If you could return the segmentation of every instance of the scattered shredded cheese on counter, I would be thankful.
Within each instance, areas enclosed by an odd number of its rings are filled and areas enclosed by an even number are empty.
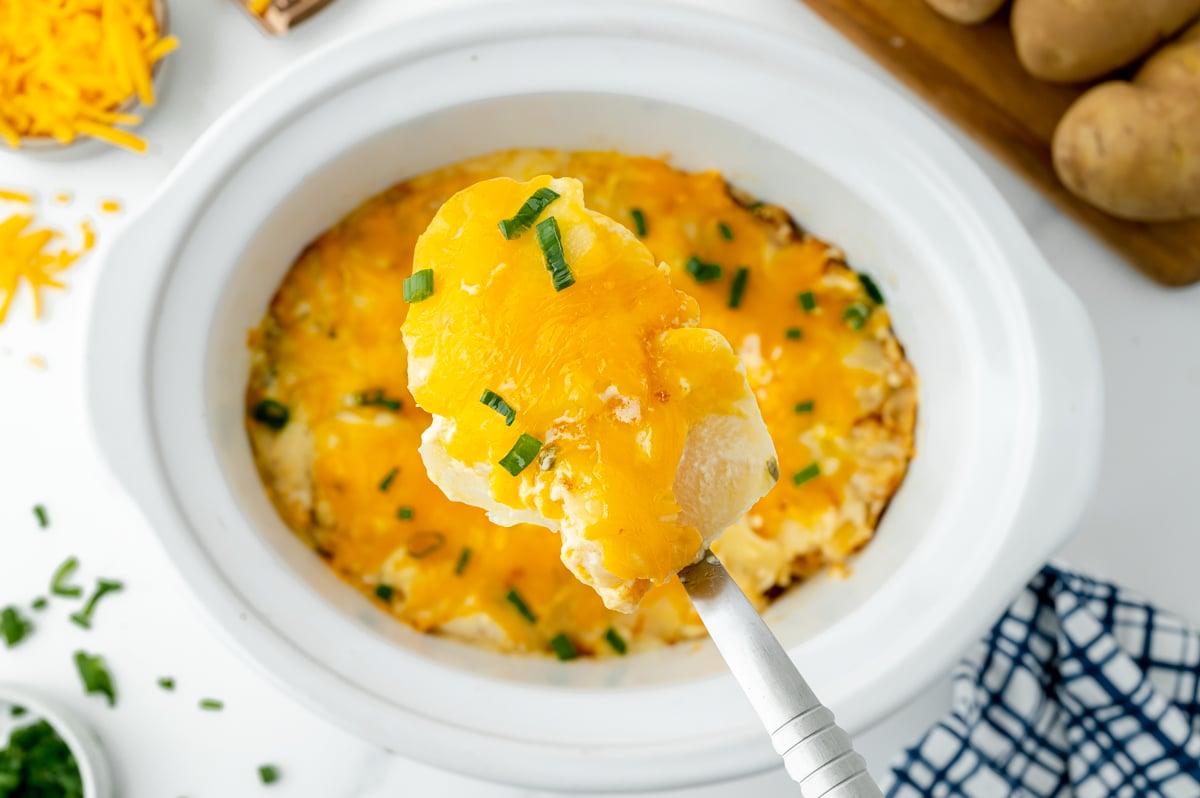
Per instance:
[[[66,145],[85,134],[142,153],[147,144],[140,138],[115,126],[139,124],[141,117],[116,110],[134,97],[147,107],[155,103],[151,72],[154,65],[179,45],[174,37],[161,38],[151,0],[59,0],[55,2],[20,0],[15,3],[0,3],[0,138],[13,148],[21,147],[21,137],[51,137]]]
[[[58,275],[73,264],[94,247],[95,233],[89,222],[84,221],[81,226],[83,242],[80,248],[73,250],[63,244],[63,234],[57,230],[34,228],[34,216],[27,214],[15,214],[0,222],[0,319],[2,325],[21,282],[26,282],[32,291],[35,317],[41,317],[41,292],[43,288],[63,289],[65,285],[58,279]]]

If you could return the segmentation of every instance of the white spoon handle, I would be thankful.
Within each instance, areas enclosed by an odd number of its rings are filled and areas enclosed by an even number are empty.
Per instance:
[[[783,648],[715,555],[708,551],[701,560],[678,574],[705,626],[732,673],[770,733],[775,750],[781,755],[789,775],[800,785],[802,798],[882,798],[882,793],[867,772],[865,760],[853,748],[850,738],[835,722],[832,712],[820,703]]]

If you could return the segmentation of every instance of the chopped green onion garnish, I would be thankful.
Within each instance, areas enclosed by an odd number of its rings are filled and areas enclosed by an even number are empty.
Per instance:
[[[86,603],[82,611],[71,614],[70,619],[78,625],[86,629],[91,629],[91,618],[100,599],[108,593],[123,590],[123,583],[111,580],[99,579],[96,589]]]
[[[734,234],[732,229],[726,222],[719,222],[718,227],[720,234],[726,241],[734,239]]]
[[[803,338],[803,330],[797,327],[790,327],[785,330],[786,338],[790,340],[799,340]]]
[[[7,648],[14,647],[24,640],[33,630],[33,624],[22,616],[14,606],[9,606],[0,611],[0,634],[4,639]]]
[[[555,654],[560,661],[565,661],[572,660],[578,657],[578,652],[572,641],[565,634],[561,633],[550,640],[550,645]]]
[[[732,309],[736,309],[740,306],[743,295],[745,291],[749,275],[749,269],[746,267],[739,267],[735,275],[731,285],[731,289],[728,301],[728,306]]]
[[[412,520],[414,516],[414,510],[410,507],[400,507],[397,511],[397,517],[401,520]]]
[[[116,692],[111,675],[102,657],[98,655],[90,655],[81,650],[74,652],[74,661],[87,695],[98,693],[105,695],[110,706],[115,706],[116,700]]]
[[[855,303],[848,306],[843,313],[843,320],[852,328],[856,330],[861,330],[871,315],[871,308],[863,303]]]
[[[531,610],[520,595],[515,589],[510,589],[506,596],[506,600],[515,607],[522,616],[531,623],[537,623],[537,617]]]
[[[44,529],[48,527],[49,523],[48,513],[43,505],[38,504],[33,507],[33,511],[38,521],[40,527]]]
[[[766,462],[766,469],[773,482],[777,482],[780,476],[777,458],[771,457]]]
[[[537,224],[536,232],[539,245],[542,250],[547,268],[551,274],[555,291],[561,291],[575,283],[575,278],[566,262],[561,240],[561,236],[556,217],[551,216]]]
[[[386,584],[378,584],[374,590],[376,597],[383,601],[391,601],[395,594],[395,590],[393,586]]]
[[[530,435],[523,433],[510,450],[499,462],[500,466],[504,468],[513,476],[519,475],[537,456],[542,446],[541,441]]]
[[[224,709],[224,704],[222,701],[214,699],[207,698],[201,700],[199,703],[199,708],[210,711],[220,711]]]
[[[255,420],[274,430],[278,431],[285,427],[289,420],[290,413],[287,407],[278,401],[271,399],[263,399],[257,403],[252,414]]]
[[[540,188],[533,193],[510,219],[499,221],[499,227],[505,239],[512,240],[531,227],[545,208],[561,195],[549,188]]]
[[[0,750],[0,796],[7,798],[85,798],[85,793],[80,768],[72,749],[55,728],[45,720],[39,719],[34,722],[13,729]],[[86,796],[96,794],[89,789]]]
[[[41,610],[45,609],[48,605],[48,600],[44,597],[37,597],[31,602],[31,607],[35,610]]]
[[[358,393],[357,402],[360,406],[378,406],[394,412],[402,410],[402,404],[401,400],[392,398],[387,396],[384,390],[379,389]]]
[[[157,683],[160,688],[167,691],[173,691],[175,688],[175,680],[170,677],[162,677],[157,680]]]
[[[692,255],[685,265],[686,271],[694,278],[697,283],[703,283],[718,280],[722,277],[723,273],[722,267],[718,264],[710,263],[704,263],[698,256]]]
[[[867,273],[858,273],[858,278],[868,297],[875,303],[879,305],[886,304],[882,293],[875,281]]]
[[[435,531],[424,531],[416,533],[409,537],[406,545],[409,556],[418,559],[423,558],[442,548],[447,540],[443,533]]]
[[[814,462],[805,468],[793,474],[793,483],[798,486],[818,477],[821,473],[819,463]]]
[[[515,420],[516,412],[500,395],[490,390],[484,390],[480,402],[504,417],[505,417],[507,426],[511,426]]]
[[[270,765],[263,765],[258,768],[258,772],[261,783],[268,785],[277,782],[280,778],[280,771],[276,766]]]
[[[645,237],[647,234],[647,227],[645,217],[642,210],[634,208],[630,212],[635,228],[636,234],[640,237]]]
[[[53,575],[51,585],[51,593],[58,596],[69,597],[81,597],[84,589],[78,586],[65,584],[78,566],[78,560],[74,557],[70,557],[56,569]]]
[[[809,413],[813,412],[815,404],[813,400],[809,400],[795,404],[794,409],[794,413]]]
[[[798,296],[802,309],[807,313],[812,312],[817,306],[817,302],[814,293],[811,291],[803,291]]]
[[[390,470],[380,482],[378,487],[379,491],[384,492],[388,491],[399,471],[398,467],[395,467]]]
[[[434,289],[434,277],[432,269],[425,269],[413,273],[410,277],[406,278],[403,283],[403,297],[405,302],[414,303],[422,301],[433,295]]]
[[[462,551],[458,559],[455,569],[455,575],[462,575],[467,567],[471,558],[472,553],[472,549],[466,546]]]
[[[16,718],[21,717],[27,714],[27,710],[24,706],[14,705],[10,709],[10,716]]]
[[[626,654],[628,647],[626,642],[615,629],[609,628],[605,634],[605,639],[612,648],[620,655]]]

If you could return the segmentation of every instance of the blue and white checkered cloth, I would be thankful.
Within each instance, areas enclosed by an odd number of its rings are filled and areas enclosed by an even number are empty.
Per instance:
[[[986,798],[993,796],[1102,798],[1131,796],[1200,797],[1200,633],[1121,588],[1049,565],[1032,582],[954,672],[952,712],[896,760],[884,791],[891,798],[958,796]]]

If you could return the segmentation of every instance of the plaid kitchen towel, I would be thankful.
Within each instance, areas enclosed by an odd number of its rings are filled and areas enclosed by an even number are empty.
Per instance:
[[[1051,565],[1044,569],[954,671],[952,712],[895,762],[885,792],[897,798],[955,796],[986,798],[993,796],[1101,798],[1131,796],[1200,797],[1200,633],[1121,588]]]

